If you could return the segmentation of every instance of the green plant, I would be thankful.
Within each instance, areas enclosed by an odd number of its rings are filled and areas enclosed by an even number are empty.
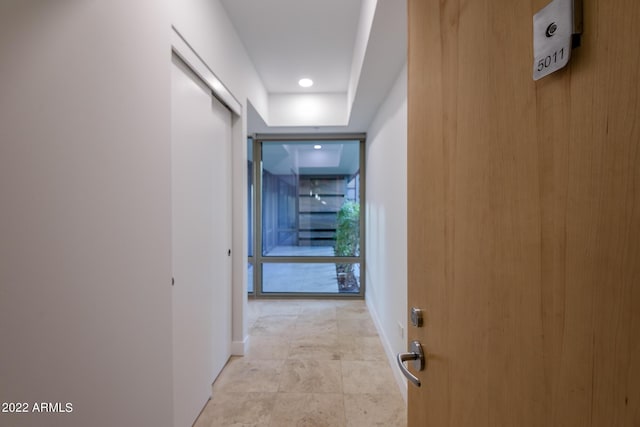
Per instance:
[[[336,256],[355,256],[359,248],[359,203],[350,201],[346,201],[337,213],[337,222],[336,235],[335,252]]]
[[[351,201],[346,201],[337,213],[337,217],[336,240],[334,250],[336,256],[348,257],[357,255],[359,251],[360,223],[360,208],[359,203]],[[354,264],[350,263],[346,264],[340,263],[336,265],[338,278],[339,290],[346,291],[356,289],[358,284],[354,274]]]

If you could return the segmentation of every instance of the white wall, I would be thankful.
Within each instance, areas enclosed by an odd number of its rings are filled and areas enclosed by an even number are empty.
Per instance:
[[[171,22],[219,79],[242,105],[243,113],[233,121],[232,164],[233,232],[232,254],[233,308],[232,353],[242,355],[246,344],[247,331],[245,319],[247,282],[246,277],[247,247],[246,238],[247,216],[246,194],[247,184],[246,164],[247,158],[246,145],[248,101],[263,118],[268,119],[268,95],[232,24],[219,0],[172,0]]]
[[[171,22],[221,81],[226,85],[244,107],[248,98],[257,111],[267,120],[268,100],[268,95],[257,72],[224,9],[219,0],[171,0],[172,4]]]
[[[405,66],[377,113],[367,133],[366,162],[367,197],[366,202],[366,287],[366,301],[378,329],[391,364],[395,368],[395,353],[407,351],[406,339],[407,323],[407,187],[406,179],[407,131],[407,79]],[[393,370],[406,401],[406,383],[398,369]],[[401,326],[404,332],[400,334]]]
[[[0,402],[71,402],[74,411],[69,414],[0,414],[0,426],[103,426],[170,426],[172,418],[171,369],[170,70],[168,5],[158,0],[124,0],[102,1],[61,0],[53,1],[7,0],[0,3],[0,162]]]
[[[345,126],[348,124],[347,115],[347,100],[346,93],[310,93],[306,94],[271,94],[269,97],[269,126]]]
[[[347,107],[348,115],[350,115],[352,107],[356,94],[365,57],[377,5],[377,0],[362,0],[360,14],[354,47],[347,96]]]

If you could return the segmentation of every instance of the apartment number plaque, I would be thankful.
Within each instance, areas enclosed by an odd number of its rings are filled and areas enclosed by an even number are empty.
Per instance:
[[[534,50],[533,73],[533,79],[538,80],[566,66],[570,60],[572,48],[579,46],[582,29],[582,7],[581,0],[554,0],[534,15],[533,20],[533,46]]]

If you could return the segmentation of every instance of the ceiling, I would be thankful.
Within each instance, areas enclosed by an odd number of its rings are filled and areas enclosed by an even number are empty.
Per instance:
[[[358,31],[362,32],[361,21],[361,8],[376,4],[375,13],[367,41],[360,49],[365,50],[347,126],[321,126],[269,127],[251,107],[249,113],[248,129],[250,133],[271,133],[362,132],[366,131],[374,115],[406,61],[406,6],[403,0],[221,0],[269,95],[343,93],[346,101],[350,80],[353,80],[354,56],[363,55],[358,50]],[[315,84],[310,88],[303,88],[298,85],[298,80],[304,77],[312,78]]]
[[[262,167],[275,175],[310,175],[314,176],[329,175],[343,175],[347,176],[355,174],[360,168],[360,140],[351,141],[286,141],[280,142],[274,141],[264,142],[262,146]]]
[[[360,12],[360,0],[222,0],[224,5],[256,67],[268,92],[275,93],[310,92],[343,92],[347,89],[354,45]],[[298,81],[302,76],[314,79],[314,86],[307,89],[300,88]]]

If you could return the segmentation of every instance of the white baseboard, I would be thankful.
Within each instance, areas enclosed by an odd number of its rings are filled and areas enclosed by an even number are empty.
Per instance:
[[[232,341],[231,346],[231,355],[234,356],[244,356],[246,353],[248,349],[249,341],[249,336],[247,335],[243,341]]]
[[[366,301],[367,306],[379,335],[379,336],[392,371],[404,401],[407,403],[408,399],[407,382],[397,366],[396,356],[382,327],[379,317],[375,308],[368,298]]]

